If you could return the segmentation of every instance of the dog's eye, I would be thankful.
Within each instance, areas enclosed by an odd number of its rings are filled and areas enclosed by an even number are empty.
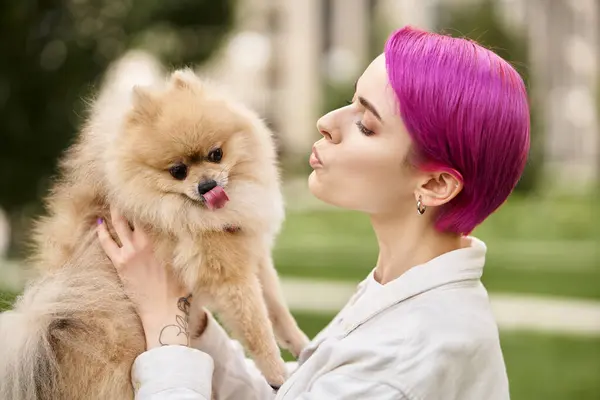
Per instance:
[[[223,154],[223,152],[221,148],[217,148],[209,152],[207,157],[208,161],[215,163],[219,163],[221,161]]]
[[[173,177],[174,178],[178,180],[184,180],[187,176],[188,170],[186,165],[182,163],[180,163],[175,165],[169,169],[169,172]]]

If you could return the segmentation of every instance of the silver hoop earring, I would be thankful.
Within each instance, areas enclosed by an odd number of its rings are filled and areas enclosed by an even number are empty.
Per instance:
[[[419,215],[423,215],[424,214],[426,210],[426,206],[422,205],[422,198],[420,195],[417,201],[417,211]]]

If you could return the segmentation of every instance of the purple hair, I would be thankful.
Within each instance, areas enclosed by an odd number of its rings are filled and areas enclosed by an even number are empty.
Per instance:
[[[386,66],[389,80],[399,103],[399,113],[413,142],[414,162],[417,167],[426,170],[446,171],[462,181],[463,189],[452,201],[441,207],[436,217],[435,227],[440,231],[468,234],[503,203],[514,189],[524,170],[530,146],[530,117],[526,90],[522,79],[510,64],[491,51],[467,39],[459,39],[406,27],[393,33],[385,44]]]

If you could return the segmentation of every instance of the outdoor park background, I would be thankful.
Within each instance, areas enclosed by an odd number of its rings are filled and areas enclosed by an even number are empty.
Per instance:
[[[186,0],[68,0],[2,2],[0,12],[0,303],[6,309],[23,284],[21,260],[26,251],[23,245],[31,218],[41,212],[40,204],[59,155],[70,143],[83,115],[84,97],[93,94],[109,64],[136,48],[158,58],[169,69],[189,64],[227,84],[269,121],[279,138],[288,210],[288,217],[274,253],[289,302],[302,327],[311,337],[331,319],[360,281],[374,266],[377,248],[366,217],[328,207],[310,197],[306,187],[310,146],[318,136],[314,123],[320,114],[342,104],[352,94],[354,82],[370,59],[382,51],[384,40],[391,31],[406,24],[476,39],[513,63],[524,76],[530,90],[533,122],[533,146],[527,172],[512,198],[475,232],[490,248],[483,278],[499,322],[513,399],[600,399],[600,237],[598,95],[600,40],[600,7],[595,0],[247,0],[228,1]]]

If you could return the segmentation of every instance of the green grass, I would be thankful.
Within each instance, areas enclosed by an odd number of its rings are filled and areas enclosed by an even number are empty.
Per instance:
[[[554,199],[541,201],[517,199],[508,203],[475,231],[474,235],[485,241],[489,248],[483,281],[490,291],[513,292],[600,299],[600,238],[596,216],[600,216],[600,208],[585,200]],[[377,257],[377,245],[367,217],[357,213],[342,211],[308,211],[289,213],[283,230],[278,240],[274,254],[276,265],[282,275],[325,279],[360,280],[373,268]]]
[[[15,299],[16,295],[12,293],[4,292],[0,291],[0,312],[5,310],[9,308]]]
[[[502,332],[501,337],[501,343],[509,377],[511,392],[511,400],[563,400],[567,399],[588,400],[595,400],[600,399],[600,338],[573,338],[533,333]],[[301,313],[294,313],[301,328],[312,338],[333,318],[328,316],[319,316]]]

